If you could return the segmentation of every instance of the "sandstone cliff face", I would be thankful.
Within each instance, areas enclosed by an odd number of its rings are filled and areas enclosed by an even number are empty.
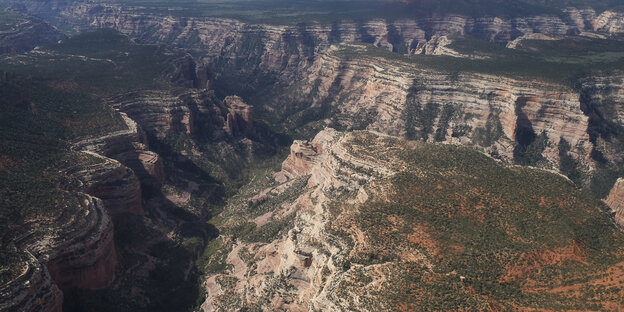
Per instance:
[[[23,273],[17,278],[2,286],[0,290],[0,310],[14,312],[23,311],[34,312],[39,311],[62,312],[63,294],[51,278],[47,269],[29,252],[27,252],[27,259],[23,267]]]
[[[105,288],[114,278],[114,273],[117,263],[117,259],[113,237],[113,224],[99,199],[89,198],[84,202],[92,207],[85,211],[86,222],[84,226],[62,233],[64,240],[53,243],[44,247],[50,249],[37,251],[47,253],[49,258],[47,265],[50,274],[55,282],[61,289],[75,287],[93,289]]]
[[[68,185],[60,186],[75,193],[82,198],[78,211],[70,215],[60,215],[52,219],[32,220],[26,222],[20,235],[15,240],[15,245],[32,255],[33,260],[26,265],[23,275],[10,282],[3,292],[13,299],[3,304],[8,308],[21,311],[34,310],[33,304],[46,311],[60,311],[62,304],[62,294],[60,290],[76,288],[98,289],[106,287],[114,280],[117,266],[117,257],[113,236],[113,224],[110,215],[117,216],[128,213],[143,214],[140,177],[145,184],[160,183],[164,180],[164,170],[159,156],[147,149],[143,132],[131,119],[123,115],[126,125],[126,129],[100,136],[83,138],[72,146],[79,156],[72,162],[65,165],[60,173],[67,176]]]
[[[504,166],[476,152],[448,145],[410,141],[369,131],[340,132],[325,128],[312,141],[294,141],[289,155],[275,175],[277,183],[264,190],[255,187],[250,204],[223,224],[222,250],[211,261],[219,261],[221,269],[206,278],[207,299],[202,306],[204,311],[231,311],[245,308],[278,311],[391,311],[405,309],[439,309],[442,305],[451,310],[471,309],[487,311],[515,309],[543,304],[537,299],[518,304],[516,295],[494,295],[491,289],[520,283],[528,296],[547,294],[567,306],[577,295],[560,291],[561,283],[533,279],[543,267],[564,267],[571,262],[583,263],[617,280],[622,268],[619,263],[604,271],[602,264],[590,263],[589,248],[574,241],[575,232],[570,232],[570,238],[558,242],[562,247],[545,247],[542,243],[523,241],[522,248],[510,247],[501,252],[497,247],[487,252],[495,257],[484,256],[477,237],[495,228],[510,229],[508,233],[486,234],[481,246],[491,246],[494,236],[501,235],[512,241],[535,234],[533,229],[521,231],[509,224],[535,224],[540,231],[550,231],[553,223],[533,222],[540,213],[526,209],[569,215],[571,209],[576,210],[573,225],[588,226],[585,212],[604,220],[605,237],[622,235],[605,217],[597,201],[590,201],[591,208],[575,200],[561,204],[559,194],[549,198],[555,184],[568,190],[563,196],[582,196],[569,181],[537,169]],[[522,181],[521,195],[509,193],[510,180],[514,185],[528,176],[532,178]],[[616,310],[620,307],[621,289],[607,300]],[[592,287],[605,279],[599,277],[590,282],[572,282],[577,287]],[[487,288],[475,288],[480,275],[490,277]],[[256,229],[247,235],[237,218],[246,219],[247,225]],[[474,226],[469,239],[462,242],[456,238],[465,234],[464,229]],[[269,202],[270,212],[264,213],[254,201]],[[280,225],[283,229],[267,239],[263,234]],[[500,212],[505,221],[500,224],[489,219]],[[494,273],[481,265],[500,265],[501,270]],[[434,294],[463,293],[468,297],[439,296]],[[479,265],[466,259],[482,258],[486,259]],[[499,180],[488,175],[493,173],[506,175]],[[422,215],[432,213],[432,219],[421,219]],[[504,184],[493,192],[492,184]],[[304,186],[296,185],[302,178],[307,182]],[[545,178],[539,182],[531,179],[538,176]],[[593,298],[601,305],[604,298]],[[476,298],[465,306],[467,298]],[[458,228],[458,235],[448,233]],[[425,297],[417,295],[429,292]]]
[[[292,26],[281,26],[250,24],[231,19],[163,16],[139,13],[143,8],[126,7],[101,3],[58,3],[48,8],[49,13],[42,13],[41,2],[26,1],[15,5],[28,11],[46,15],[60,16],[65,23],[78,28],[113,28],[136,39],[148,42],[164,43],[197,51],[211,62],[230,65],[249,70],[256,68],[271,72],[279,72],[286,82],[295,76],[284,74],[284,70],[295,72],[310,65],[316,53],[323,50],[331,44],[357,42],[370,43],[401,54],[448,54],[458,56],[456,52],[443,48],[446,43],[439,39],[449,35],[467,35],[500,43],[507,43],[524,38],[541,38],[535,35],[561,36],[571,34],[594,33],[611,34],[624,32],[624,13],[608,11],[599,14],[593,10],[569,8],[559,16],[535,16],[506,19],[494,17],[470,18],[458,15],[390,21],[375,19],[360,23],[349,21],[338,21],[328,24],[314,22]],[[205,79],[193,79],[178,74],[177,78],[197,87],[204,87]]]
[[[122,117],[126,124],[126,129],[96,137],[85,138],[76,142],[73,147],[76,150],[85,151],[95,153],[118,161],[131,169],[130,174],[138,177],[129,177],[132,183],[140,181],[149,184],[158,184],[164,182],[164,171],[162,161],[159,155],[149,150],[146,144],[147,140],[141,128],[131,119],[126,115],[122,113]],[[131,210],[141,211],[141,209],[132,208]],[[137,187],[130,187],[129,192]]]
[[[558,146],[562,138],[571,145],[573,157],[585,161],[592,148],[588,132],[589,118],[585,115],[580,100],[580,94],[568,87],[556,84],[536,81],[530,82],[482,74],[451,74],[429,71],[413,64],[360,55],[356,57],[343,57],[339,50],[332,50],[325,54],[321,54],[307,72],[305,82],[293,88],[274,103],[304,103],[312,108],[333,107],[335,114],[325,122],[341,129],[369,129],[397,136],[406,136],[413,139],[458,143],[478,147],[508,160],[513,161],[516,146],[525,142],[527,134],[535,136],[544,132],[551,144],[544,149],[543,156],[556,168],[559,160]]]
[[[113,236],[113,224],[102,203],[99,199],[84,194],[77,214],[69,216],[57,216],[55,220],[32,220],[25,225],[25,231],[16,238],[15,244],[27,251],[27,259],[24,263],[23,273],[3,286],[0,307],[4,311],[61,311],[63,296],[59,288],[64,289],[75,287],[93,289],[103,288],[112,282],[117,261]]]
[[[229,137],[253,133],[254,129],[252,117],[252,107],[243,102],[241,98],[234,96],[227,97],[223,102],[217,99],[212,91],[192,89],[172,92],[166,91],[142,91],[125,94],[114,97],[109,100],[113,107],[125,113],[140,124],[146,132],[162,139],[171,131],[176,132],[183,132],[192,137],[199,136],[206,139],[217,140]]]
[[[78,187],[85,192],[102,200],[108,212],[112,215],[116,215],[124,213],[143,214],[141,199],[141,187],[140,182],[133,171],[116,160],[110,159],[91,152],[84,152],[100,161],[83,164],[77,164],[67,169],[67,174],[73,177],[82,184]]]
[[[592,10],[567,9],[562,16],[538,16],[504,19],[495,17],[471,18],[456,15],[408,20],[385,21],[380,19],[359,23],[338,20],[332,24],[309,23],[305,25],[287,26],[253,25],[230,19],[208,18],[178,18],[170,16],[165,17],[135,13],[136,9],[102,4],[78,4],[67,8],[60,14],[80,25],[113,28],[132,37],[151,42],[165,43],[201,51],[204,55],[241,66],[252,64],[268,71],[282,71],[286,68],[293,69],[309,65],[314,54],[330,44],[354,42],[368,42],[395,52],[407,54],[422,54],[435,52],[429,40],[449,35],[468,35],[501,43],[506,43],[525,36],[529,37],[535,34],[558,36],[588,32],[598,32],[608,34],[624,32],[624,14],[608,11],[598,14]]]
[[[254,133],[253,114],[253,107],[244,102],[243,99],[237,96],[229,96],[224,99],[224,104],[227,109],[226,121],[224,127],[226,131],[230,136],[234,136],[247,133],[252,134]]]
[[[621,162],[620,157],[620,152],[624,150],[618,135],[620,127],[624,126],[624,76],[620,73],[614,73],[608,76],[592,76],[581,80],[580,85],[580,96],[582,107],[585,113],[589,118],[589,126],[588,131],[595,148],[593,149],[601,154],[600,158],[605,158],[610,162]]]
[[[614,185],[605,201],[605,202],[609,207],[613,213],[615,218],[616,223],[620,225],[620,226],[624,226],[624,179],[619,178]]]
[[[206,282],[207,298],[202,307],[204,311],[227,311],[243,306],[254,305],[273,310],[304,311],[311,309],[329,310],[352,309],[356,307],[334,297],[334,288],[349,275],[343,273],[341,264],[346,255],[348,241],[325,231],[332,220],[331,214],[327,206],[330,201],[336,199],[336,193],[351,194],[340,199],[353,204],[364,202],[368,197],[364,185],[393,174],[401,163],[386,162],[375,155],[363,155],[350,150],[346,143],[350,139],[348,135],[329,129],[321,132],[311,142],[297,141],[292,145],[290,154],[283,164],[283,170],[275,175],[280,184],[274,188],[260,192],[265,197],[277,196],[289,188],[298,178],[309,176],[307,185],[300,196],[282,204],[276,211],[271,212],[270,222],[294,216],[291,230],[286,234],[267,244],[235,241],[226,261],[232,268],[229,273],[210,276]],[[266,221],[253,221],[263,225]],[[239,298],[233,302],[228,300]]]

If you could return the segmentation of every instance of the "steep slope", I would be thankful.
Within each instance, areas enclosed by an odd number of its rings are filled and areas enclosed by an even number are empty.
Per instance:
[[[522,38],[541,38],[535,35],[561,36],[591,32],[612,34],[624,32],[622,13],[607,11],[600,14],[590,9],[581,10],[570,8],[563,12],[563,17],[544,15],[511,18],[483,17],[475,18],[458,15],[443,15],[439,17],[425,17],[418,19],[380,19],[370,18],[364,21],[336,20],[331,23],[311,22],[302,22],[294,26],[284,26],[248,23],[232,19],[165,16],[154,14],[136,14],[144,9],[140,7],[125,7],[103,4],[78,4],[68,7],[60,13],[66,20],[85,27],[112,28],[141,40],[168,44],[189,49],[222,63],[240,68],[244,65],[249,70],[255,67],[280,74],[285,79],[283,70],[296,71],[300,68],[308,66],[315,53],[334,43],[367,43],[403,54],[443,53],[437,46],[443,44],[437,38],[452,35],[470,36],[499,43],[505,43]]]
[[[20,53],[31,50],[37,46],[42,45],[55,43],[60,40],[66,38],[66,36],[46,22],[42,20],[13,11],[8,9],[0,8],[0,19],[2,23],[0,26],[0,54],[13,54]]]
[[[350,310],[529,310],[534,309],[617,310],[622,307],[621,277],[624,236],[611,222],[601,203],[579,192],[570,182],[551,173],[518,167],[506,167],[479,153],[456,146],[410,142],[372,132],[343,133],[328,129],[320,132],[311,142],[296,141],[270,188],[249,193],[231,203],[231,214],[221,221],[221,248],[208,263],[213,272],[206,281],[207,299],[203,306],[205,311],[227,311],[240,308],[300,311],[315,309],[331,311]]]
[[[559,169],[562,155],[580,163],[572,170],[586,170],[594,164],[588,156],[593,148],[588,131],[589,119],[586,115],[578,92],[566,85],[537,80],[529,81],[522,78],[507,78],[494,74],[468,73],[457,72],[452,68],[442,71],[431,67],[427,64],[369,54],[364,46],[344,46],[319,56],[304,79],[271,101],[267,109],[280,110],[290,119],[287,125],[293,129],[305,125],[310,115],[314,116],[317,126],[329,125],[347,130],[356,129],[367,129],[423,141],[453,142],[476,147],[493,155],[511,162]],[[564,154],[560,153],[560,145],[568,146]]]
[[[254,121],[252,107],[234,95],[219,100],[208,87],[204,69],[198,68],[190,55],[156,46],[135,44],[126,37],[110,30],[71,37],[61,43],[24,54],[3,58],[1,64],[0,87],[5,97],[0,101],[2,112],[2,148],[0,152],[0,181],[2,253],[0,267],[2,290],[1,308],[18,311],[42,308],[52,311],[108,311],[113,308],[119,311],[167,311],[193,308],[199,295],[199,273],[193,263],[205,245],[219,231],[204,222],[222,207],[223,198],[246,179],[243,169],[258,155],[273,153],[276,137]]]

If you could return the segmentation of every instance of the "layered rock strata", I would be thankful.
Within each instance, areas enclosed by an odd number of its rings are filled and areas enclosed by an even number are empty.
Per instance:
[[[182,132],[190,136],[199,136],[213,140],[253,133],[254,129],[252,115],[252,107],[242,101],[241,97],[231,96],[222,101],[216,98],[212,91],[207,90],[189,89],[177,91],[141,91],[124,94],[109,99],[110,104],[118,110],[125,113],[140,124],[146,132],[163,139],[169,131]]]
[[[332,289],[344,276],[339,273],[342,267],[339,263],[347,256],[343,251],[348,249],[345,241],[326,232],[326,226],[333,221],[327,206],[330,201],[336,199],[336,193],[353,194],[340,199],[354,205],[366,201],[368,197],[365,185],[394,174],[401,164],[397,162],[387,162],[379,155],[365,155],[353,151],[348,143],[351,137],[331,129],[322,131],[311,141],[297,141],[292,145],[290,154],[275,177],[280,184],[272,189],[259,192],[266,197],[278,196],[292,186],[293,181],[309,175],[308,183],[300,196],[282,204],[272,215],[270,223],[294,215],[293,228],[286,234],[267,244],[235,241],[225,263],[231,265],[231,273],[212,275],[206,282],[207,298],[202,307],[204,311],[224,311],[232,308],[223,304],[232,296],[239,297],[242,306],[255,304],[275,310],[301,311],[310,309],[331,310],[347,309],[348,303],[332,298]],[[243,252],[252,252],[252,268],[242,258]],[[235,282],[226,286],[225,281],[233,277]]]
[[[4,311],[61,311],[63,296],[59,288],[64,289],[75,287],[93,289],[102,288],[113,282],[117,259],[113,237],[113,224],[100,199],[84,194],[80,203],[78,212],[70,216],[57,216],[55,220],[33,220],[24,225],[24,230],[15,240],[15,244],[25,250],[27,258],[23,263],[23,273],[3,286],[0,307]]]
[[[10,282],[3,290],[3,295],[11,299],[1,303],[9,310],[26,311],[38,309],[45,311],[60,311],[62,304],[62,294],[59,289],[81,288],[98,289],[106,287],[114,280],[117,263],[117,258],[113,236],[113,224],[110,215],[116,216],[129,213],[136,214],[143,214],[140,177],[146,183],[162,183],[164,179],[164,169],[159,156],[147,149],[145,136],[135,122],[122,113],[122,118],[126,125],[125,129],[104,135],[77,140],[72,148],[81,155],[76,161],[67,165],[61,173],[69,177],[70,184],[61,186],[76,193],[82,199],[78,211],[70,215],[62,215],[53,220],[31,220],[24,225],[22,234],[14,240],[17,247],[32,254],[34,260],[26,264],[23,275]]]
[[[63,293],[53,281],[47,269],[30,252],[26,252],[27,259],[23,265],[22,274],[13,280],[3,285],[0,291],[0,310],[10,312],[19,312],[17,311],[32,312],[42,311],[51,312],[62,312]]]
[[[376,19],[361,23],[350,21],[336,21],[332,24],[310,23],[293,26],[278,26],[249,24],[230,19],[210,18],[179,18],[171,16],[166,17],[135,13],[142,8],[122,7],[100,4],[80,4],[68,7],[61,13],[64,17],[75,21],[79,24],[102,28],[113,28],[132,37],[147,41],[166,43],[193,49],[212,57],[223,57],[232,59],[241,64],[247,64],[251,61],[262,68],[276,71],[307,65],[315,52],[327,45],[336,43],[361,42],[371,43],[395,52],[410,54],[431,53],[435,50],[429,42],[433,38],[451,35],[467,35],[501,43],[506,43],[525,36],[529,37],[535,34],[559,36],[589,32],[597,32],[607,34],[624,32],[624,14],[610,11],[599,14],[593,10],[569,8],[560,16],[535,16],[506,19],[494,17],[470,18],[458,15],[452,15],[411,20],[406,19],[391,21]]]
[[[619,178],[614,185],[605,201],[607,205],[611,210],[614,215],[615,222],[620,226],[624,226],[624,179]]]
[[[327,124],[344,129],[369,129],[393,135],[429,141],[451,142],[478,147],[490,152],[494,151],[502,157],[511,161],[514,157],[514,149],[527,131],[535,136],[544,133],[551,144],[543,150],[543,156],[556,168],[559,160],[558,146],[562,138],[571,145],[573,157],[585,161],[592,148],[588,131],[589,118],[583,110],[580,94],[571,88],[558,84],[536,81],[526,81],[485,74],[455,74],[431,71],[411,63],[357,54],[358,46],[344,46],[320,55],[307,72],[305,82],[291,89],[275,102],[277,106],[286,103],[302,103],[313,109],[334,108],[334,115],[326,120]],[[355,52],[359,57],[344,57],[343,49]]]
[[[233,65],[243,69],[260,68],[267,71],[282,73],[286,69],[291,72],[310,65],[316,53],[332,44],[357,42],[368,43],[402,54],[447,54],[459,56],[456,52],[444,48],[447,35],[467,35],[503,44],[524,38],[542,38],[538,35],[553,36],[599,33],[607,35],[624,32],[624,13],[609,11],[599,13],[591,9],[567,8],[560,16],[544,15],[511,18],[487,17],[472,18],[459,15],[453,15],[393,20],[374,19],[363,22],[340,20],[329,23],[310,22],[291,26],[281,26],[246,23],[232,19],[165,16],[152,13],[144,13],[144,7],[130,7],[99,3],[64,2],[52,3],[45,11],[39,1],[21,1],[14,6],[33,13],[59,18],[77,29],[92,28],[113,28],[141,41],[163,43],[194,50],[214,62]],[[194,86],[205,86],[205,79],[187,79],[185,81]],[[288,76],[283,79],[288,81],[295,76]]]
[[[132,169],[131,175],[135,175],[139,178],[129,178],[140,182],[150,184],[158,184],[164,182],[164,170],[162,162],[159,155],[149,150],[147,144],[147,140],[141,128],[131,119],[127,115],[122,113],[121,115],[126,126],[126,129],[107,134],[102,136],[85,138],[76,142],[72,147],[76,150],[85,151],[94,153],[117,160],[122,164]],[[133,208],[129,210],[139,211],[140,209]]]

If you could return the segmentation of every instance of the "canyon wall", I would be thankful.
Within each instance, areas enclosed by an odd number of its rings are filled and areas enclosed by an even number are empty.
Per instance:
[[[34,257],[30,252],[26,252],[27,259],[23,264],[21,275],[0,287],[0,310],[5,311],[16,312],[20,311],[31,312],[43,311],[50,312],[62,312],[63,293],[53,281],[48,271],[37,258]]]
[[[159,155],[149,150],[144,132],[134,121],[125,114],[121,112],[121,116],[126,124],[126,129],[104,135],[79,139],[73,144],[73,149],[95,153],[115,160],[128,167],[133,170],[128,171],[128,177],[122,177],[131,181],[125,184],[136,184],[140,181],[145,184],[153,184],[158,185],[164,181],[164,171],[162,161]],[[134,203],[134,208],[128,208],[128,210],[140,211],[140,195]],[[123,189],[129,191],[137,188],[137,186]]]
[[[113,238],[113,223],[111,217],[129,214],[143,215],[141,185],[157,185],[164,181],[164,171],[162,161],[157,154],[148,150],[144,134],[135,122],[122,113],[121,117],[126,125],[125,129],[99,136],[94,136],[76,140],[72,147],[79,156],[74,162],[66,164],[62,172],[68,179],[68,184],[60,186],[82,198],[78,212],[67,215],[60,215],[53,219],[31,220],[22,226],[23,230],[15,240],[15,245],[32,255],[30,261],[25,263],[23,273],[2,288],[3,299],[0,303],[3,310],[14,311],[61,311],[63,297],[61,289],[83,288],[90,289],[99,289],[107,287],[114,279],[117,266],[117,255]]]
[[[211,275],[206,282],[207,298],[202,307],[204,311],[224,311],[254,305],[275,310],[302,311],[310,309],[328,310],[355,309],[364,307],[336,298],[335,289],[340,283],[350,279],[349,274],[343,273],[343,262],[352,250],[348,247],[349,241],[329,231],[333,218],[328,205],[342,193],[341,200],[352,205],[363,203],[369,197],[364,184],[372,184],[395,173],[400,163],[372,155],[355,154],[346,143],[351,139],[350,135],[328,129],[321,132],[311,141],[295,141],[291,148],[291,153],[282,165],[283,170],[276,173],[277,186],[259,192],[253,200],[261,201],[279,197],[293,187],[298,179],[309,177],[304,188],[296,190],[300,195],[280,204],[275,210],[254,220],[258,226],[265,226],[294,217],[289,231],[267,243],[250,243],[239,240],[230,243],[231,248],[225,262],[233,268],[228,273]]]
[[[590,262],[591,243],[577,243],[575,230],[566,232],[567,239],[557,242],[547,240],[562,247],[547,247],[540,241],[532,242],[521,237],[538,237],[552,230],[554,224],[582,226],[595,231],[586,214],[602,220],[599,231],[606,231],[605,237],[620,236],[620,231],[607,219],[598,200],[560,202],[566,198],[589,199],[565,178],[536,169],[516,166],[508,167],[472,150],[446,144],[427,144],[369,131],[340,132],[327,127],[309,141],[295,141],[280,171],[274,174],[275,181],[265,189],[254,184],[253,191],[242,193],[250,196],[231,202],[232,215],[223,222],[219,248],[208,264],[208,268],[215,271],[205,281],[207,296],[202,307],[204,311],[227,311],[243,309],[282,311],[343,311],[347,310],[374,311],[437,309],[444,306],[451,310],[480,310],[487,311],[529,309],[542,305],[547,309],[554,307],[539,300],[518,301],[519,295],[492,289],[520,285],[524,296],[540,296],[544,293],[563,306],[587,304],[587,296],[579,300],[573,292],[560,292],[561,284],[542,274],[542,268],[566,267],[572,262],[615,279],[621,274],[621,266],[614,264],[606,271],[602,262]],[[569,272],[582,278],[569,282],[572,287],[591,287],[604,278],[581,272]],[[617,310],[622,293],[618,287],[613,296],[588,299],[598,304],[609,303],[598,309]],[[489,247],[498,242],[495,237],[504,237],[506,248]],[[553,212],[558,220],[544,222],[542,215]],[[488,287],[474,287],[485,279]],[[495,271],[482,265],[502,268]],[[519,231],[517,225],[530,227]],[[448,293],[465,294],[459,298]],[[504,229],[490,234],[493,228]]]
[[[213,91],[203,89],[186,89],[175,91],[165,91],[155,90],[134,92],[120,95],[109,99],[110,105],[116,109],[127,114],[142,126],[145,131],[158,138],[163,139],[169,131],[182,132],[192,137],[198,137],[214,141],[254,132],[252,117],[252,107],[243,102],[241,98],[234,96],[227,97],[222,101],[216,98]]]
[[[616,182],[605,201],[605,203],[611,208],[613,215],[614,213],[615,222],[621,226],[624,226],[624,179],[620,178]]]
[[[27,259],[23,263],[23,273],[2,286],[2,299],[0,305],[3,311],[61,311],[63,295],[60,289],[75,288],[100,289],[110,284],[114,278],[117,259],[113,237],[113,224],[104,207],[102,201],[83,193],[77,214],[57,216],[52,224],[44,218],[39,220],[31,220],[24,226],[24,230],[15,240],[15,244],[26,250]]]
[[[586,164],[592,163],[589,157],[593,147],[588,133],[589,117],[584,113],[579,92],[561,84],[536,81],[525,81],[484,74],[450,73],[428,70],[416,64],[359,54],[356,47],[344,47],[347,52],[338,47],[320,55],[306,73],[304,82],[296,85],[275,100],[272,109],[294,103],[303,103],[295,111],[308,107],[333,111],[325,121],[327,125],[347,130],[369,129],[393,135],[428,141],[449,142],[478,147],[484,151],[509,161],[522,156],[517,146],[528,146],[544,133],[548,142],[540,154],[550,163],[546,167],[558,168],[560,155],[558,147],[562,139],[571,146],[566,153]]]
[[[590,9],[567,8],[560,16],[543,15],[512,18],[487,17],[473,18],[457,15],[392,20],[375,19],[361,22],[342,20],[326,23],[313,22],[282,26],[247,23],[232,19],[164,16],[152,13],[145,13],[142,7],[121,6],[102,3],[64,2],[52,2],[45,11],[40,2],[33,1],[7,2],[15,7],[37,15],[47,16],[78,30],[98,28],[112,28],[144,42],[161,43],[190,50],[206,58],[206,63],[215,63],[219,66],[234,66],[240,70],[250,71],[255,68],[278,73],[286,81],[295,77],[291,74],[311,64],[316,53],[325,49],[331,44],[356,42],[373,44],[401,54],[456,54],[442,47],[449,41],[439,39],[451,35],[466,35],[503,44],[513,42],[520,38],[541,38],[540,36],[561,36],[573,34],[596,33],[610,35],[624,32],[624,13],[607,11],[601,13]]]

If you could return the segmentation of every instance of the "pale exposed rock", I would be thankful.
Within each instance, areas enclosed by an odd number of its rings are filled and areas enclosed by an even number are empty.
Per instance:
[[[613,213],[615,218],[616,223],[621,226],[624,226],[624,179],[619,178],[614,185],[605,201],[605,202],[609,207]]]
[[[189,89],[177,91],[163,91],[157,90],[132,92],[114,97],[108,100],[113,107],[125,113],[138,123],[148,133],[163,139],[169,131],[178,132],[183,132],[191,136],[199,135],[216,140],[228,137],[254,133],[252,107],[243,102],[241,98],[234,96],[229,96],[223,101],[218,100],[210,90]]]
[[[282,172],[275,176],[286,184],[302,176],[310,176],[306,190],[292,202],[285,202],[283,206],[292,207],[295,218],[292,228],[288,233],[267,244],[238,242],[226,258],[231,270],[223,275],[209,276],[206,285],[208,297],[202,306],[204,311],[228,311],[236,307],[222,305],[219,298],[228,293],[241,298],[246,305],[261,302],[263,309],[297,311],[319,310],[336,311],[347,308],[347,303],[332,297],[332,289],[342,280],[351,277],[336,262],[346,256],[342,251],[346,249],[345,242],[327,232],[327,225],[334,221],[327,206],[334,197],[337,189],[343,189],[350,193],[349,202],[355,205],[360,204],[368,198],[365,188],[360,182],[370,183],[393,174],[401,164],[395,159],[386,159],[381,155],[370,155],[350,150],[353,137],[330,129],[322,130],[311,142],[296,141],[291,148],[291,153],[282,165]],[[218,285],[219,276],[237,277],[235,285]],[[244,248],[252,253],[252,259],[243,261],[239,254]],[[378,133],[377,138],[385,137]],[[272,213],[273,217],[281,213]]]
[[[368,42],[395,52],[407,54],[435,52],[457,54],[449,49],[434,49],[439,38],[450,35],[468,35],[501,43],[507,43],[519,37],[541,34],[549,36],[560,36],[590,31],[612,34],[624,31],[623,13],[606,11],[598,15],[590,9],[567,8],[561,16],[532,16],[507,19],[496,17],[470,18],[458,15],[389,21],[381,19],[375,19],[360,23],[345,20],[327,24],[312,22],[302,26],[280,26],[249,24],[230,19],[216,18],[183,18],[142,14],[136,14],[134,8],[98,3],[88,3],[65,7],[61,14],[76,25],[103,28],[114,28],[132,37],[190,48],[201,51],[210,57],[220,57],[232,60],[248,60],[259,58],[258,67],[272,71],[282,71],[286,68],[295,69],[309,66],[313,55],[330,44],[354,42]],[[241,42],[254,40],[258,45],[248,50],[242,47]],[[287,50],[287,46],[296,47],[298,52],[293,54]],[[433,38],[433,43],[428,42]]]
[[[561,137],[568,141],[575,151],[581,150],[585,154],[575,156],[584,161],[592,147],[587,131],[588,118],[583,111],[579,92],[563,85],[538,81],[526,81],[483,74],[447,74],[426,70],[410,63],[365,56],[364,52],[357,58],[344,59],[339,55],[342,49],[357,50],[358,46],[345,45],[341,48],[337,47],[319,55],[314,64],[310,67],[305,76],[307,83],[284,98],[283,102],[296,102],[312,98],[312,105],[334,105],[338,111],[331,121],[347,129],[369,129],[396,136],[407,135],[404,115],[408,105],[423,107],[428,104],[438,105],[440,112],[445,105],[452,105],[454,113],[447,123],[448,130],[442,137],[434,138],[439,124],[440,114],[425,117],[434,119],[433,128],[427,139],[431,141],[438,140],[474,146],[487,150],[495,147],[500,156],[509,160],[513,159],[515,134],[518,127],[528,127],[538,134],[544,130],[554,147],[545,151],[545,156],[556,168],[558,161],[557,145]],[[502,130],[501,136],[489,146],[474,139],[476,132],[487,128],[488,118],[499,119]],[[459,134],[454,130],[464,127],[464,132]],[[301,144],[297,143],[292,148],[302,149]],[[316,83],[316,88],[311,88]]]

